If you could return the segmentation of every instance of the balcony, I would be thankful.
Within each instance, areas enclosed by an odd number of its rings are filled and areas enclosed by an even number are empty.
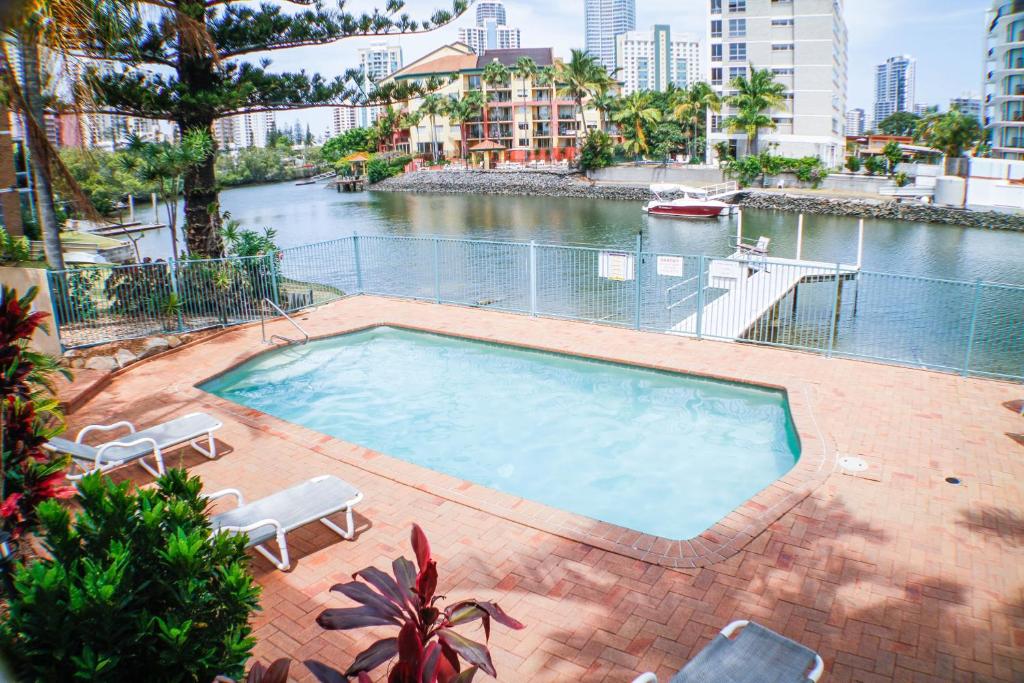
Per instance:
[[[534,133],[534,137],[550,137],[551,133],[551,128],[550,123],[542,122],[534,122],[533,127]]]
[[[560,123],[558,127],[558,135],[561,137],[576,137],[578,129],[578,125],[574,123]]]
[[[505,91],[492,91],[488,93],[488,101],[492,103],[498,102],[507,103],[512,101],[512,92],[507,90]]]
[[[534,90],[532,97],[533,101],[544,102],[550,102],[552,98],[550,90]]]

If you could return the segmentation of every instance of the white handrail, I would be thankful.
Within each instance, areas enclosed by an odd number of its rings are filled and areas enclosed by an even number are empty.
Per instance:
[[[278,339],[286,343],[305,344],[309,341],[309,334],[290,316],[275,303],[268,298],[264,297],[261,303],[268,304],[293,325],[304,337],[301,341],[280,335],[276,334],[272,334],[268,340],[265,329],[265,320],[264,307],[260,306],[261,322],[261,331],[264,345],[272,343],[274,339]]]

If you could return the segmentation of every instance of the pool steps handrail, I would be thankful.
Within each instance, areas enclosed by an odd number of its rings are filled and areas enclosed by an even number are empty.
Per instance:
[[[262,338],[264,344],[272,344],[276,338],[286,344],[296,344],[305,345],[309,340],[309,334],[290,316],[274,302],[268,298],[264,297],[261,302],[264,306],[260,306],[260,317]],[[277,334],[273,334],[268,338],[266,334],[265,325],[266,317],[265,310],[265,304],[268,304],[296,328],[303,336],[302,340],[294,339]]]

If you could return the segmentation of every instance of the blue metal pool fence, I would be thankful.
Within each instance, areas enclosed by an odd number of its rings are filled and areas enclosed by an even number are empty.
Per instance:
[[[945,280],[866,271],[843,265],[656,253],[643,250],[640,240],[630,248],[605,248],[457,238],[357,235],[288,249],[264,256],[161,262],[120,266],[92,266],[48,273],[60,341],[66,349],[159,334],[181,333],[260,320],[265,298],[290,311],[326,303],[350,295],[366,294],[414,299],[707,338],[803,350],[835,357],[861,358],[915,367],[1006,379],[1024,379],[1024,287],[994,283]]]

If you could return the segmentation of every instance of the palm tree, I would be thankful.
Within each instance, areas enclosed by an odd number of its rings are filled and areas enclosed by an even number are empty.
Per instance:
[[[983,138],[983,131],[977,119],[966,115],[958,110],[953,110],[943,114],[933,113],[918,121],[914,136],[915,140],[935,149],[941,150],[946,157],[945,167],[948,174],[953,174],[958,164],[955,160],[963,156],[965,151],[975,147]]]
[[[508,84],[511,79],[511,71],[502,63],[496,59],[484,67],[481,80],[485,86],[495,86]],[[490,138],[490,129],[489,116],[490,102],[489,97],[485,91],[484,116],[484,130],[483,132],[485,140]]]
[[[528,81],[534,80],[538,74],[538,66],[532,58],[525,56],[518,58],[511,70],[512,75],[520,79],[521,83],[524,104],[523,111],[528,124],[530,118],[525,104],[530,98],[530,94],[527,89]]]
[[[646,134],[644,129],[645,125],[655,124],[661,121],[663,112],[654,105],[652,92],[638,90],[622,101],[618,110],[613,116],[613,120],[624,125],[629,132],[626,143],[627,150],[631,151],[637,159],[648,151]]]
[[[698,82],[688,89],[678,91],[671,101],[673,118],[685,128],[689,128],[690,142],[690,157],[693,158],[696,152],[696,141],[701,127],[706,125],[708,112],[721,112],[721,99],[707,82]]]
[[[451,96],[444,107],[450,123],[459,125],[461,141],[460,150],[460,157],[465,160],[467,143],[465,126],[468,122],[478,117],[483,107],[483,94],[479,91],[469,91],[460,99],[456,96]]]
[[[198,129],[185,133],[179,144],[144,142],[135,135],[130,136],[126,155],[120,158],[121,166],[143,183],[156,185],[159,198],[165,205],[172,244],[172,252],[175,258],[179,256],[176,224],[178,200],[183,190],[183,180],[186,173],[203,162],[213,151],[213,141],[205,131]]]
[[[745,132],[750,144],[749,155],[756,155],[758,151],[758,141],[759,131],[764,128],[775,130],[776,124],[770,115],[770,111],[781,107],[784,102],[785,86],[775,80],[774,74],[770,69],[758,70],[751,64],[751,77],[739,76],[731,81],[730,85],[737,93],[726,98],[726,104],[736,109],[736,114],[727,117],[723,124],[730,132]]]
[[[585,130],[584,109],[583,100],[593,95],[603,84],[607,82],[608,74],[594,56],[583,50],[572,49],[569,62],[558,62],[556,77],[559,83],[558,94],[571,99],[575,102],[580,125],[579,131]],[[580,144],[581,137],[577,134],[576,145]]]
[[[436,136],[436,126],[435,124],[436,116],[444,114],[446,106],[445,98],[435,93],[426,96],[417,111],[420,116],[424,116],[428,118],[430,125],[430,134],[432,159],[436,165],[438,158]]]

